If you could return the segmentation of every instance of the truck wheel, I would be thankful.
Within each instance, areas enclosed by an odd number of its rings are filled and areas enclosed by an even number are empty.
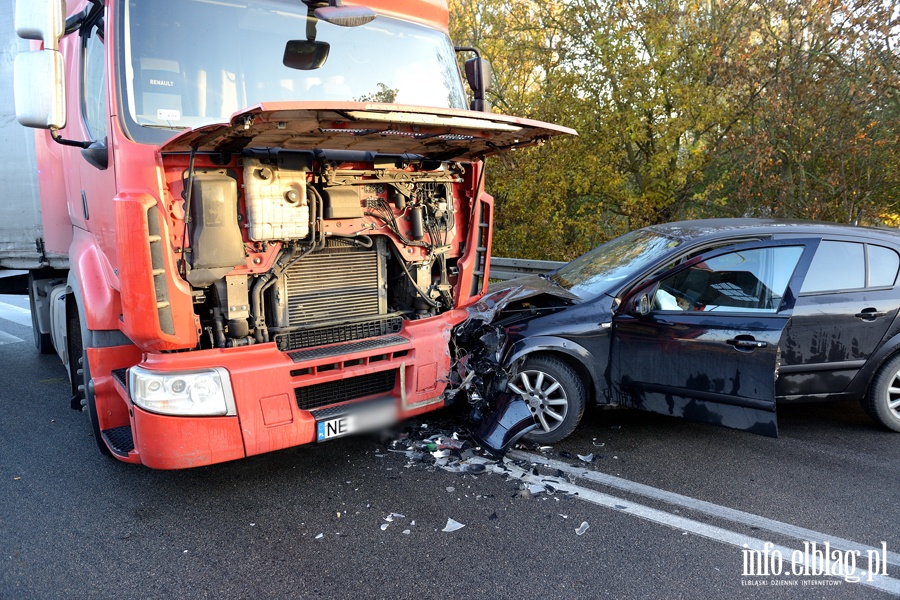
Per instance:
[[[96,402],[91,383],[90,367],[83,342],[83,335],[80,320],[76,309],[69,308],[68,321],[69,359],[73,390],[76,399],[80,399],[87,410],[93,435],[101,453],[107,456],[113,456],[102,437],[97,414]]]
[[[41,333],[39,327],[37,312],[36,295],[33,284],[34,282],[33,274],[29,272],[28,281],[28,290],[34,342],[36,349],[42,354],[53,354],[55,351],[50,333]]]
[[[867,396],[863,401],[866,412],[876,420],[889,429],[900,433],[900,355],[896,355],[886,362],[880,369],[872,381]]]
[[[561,360],[548,356],[537,356],[528,358],[516,376],[508,385],[508,389],[522,398],[529,406],[539,427],[526,435],[525,439],[538,443],[545,444],[558,442],[572,433],[582,418],[585,407],[586,394],[584,385],[574,370]]]

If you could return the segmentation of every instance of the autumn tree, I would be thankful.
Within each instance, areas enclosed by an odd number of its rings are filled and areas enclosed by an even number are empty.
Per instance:
[[[895,41],[897,7],[890,3],[859,0],[841,4],[833,0],[571,0],[561,3],[539,3],[526,0],[452,0],[456,40],[481,47],[495,66],[497,84],[492,98],[497,111],[556,122],[578,129],[580,136],[492,160],[487,187],[497,198],[495,254],[528,257],[570,258],[621,232],[644,225],[676,219],[712,216],[799,216],[822,219],[874,221],[899,211],[900,191],[891,164],[898,155],[898,63]]]

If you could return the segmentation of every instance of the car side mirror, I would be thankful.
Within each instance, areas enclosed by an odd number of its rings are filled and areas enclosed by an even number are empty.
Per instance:
[[[649,294],[645,293],[640,295],[640,296],[635,303],[634,308],[634,313],[640,316],[645,316],[649,314],[651,309],[651,300]]]

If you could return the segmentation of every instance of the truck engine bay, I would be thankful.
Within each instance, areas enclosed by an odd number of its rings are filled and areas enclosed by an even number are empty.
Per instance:
[[[454,307],[454,287],[458,278],[457,261],[465,250],[464,228],[456,228],[460,215],[469,216],[468,200],[461,202],[467,167],[461,163],[428,161],[416,157],[375,155],[368,152],[249,149],[220,168],[207,156],[170,155],[166,167],[169,195],[166,201],[173,247],[180,252],[179,271],[191,286],[201,349],[235,347],[274,341],[282,351],[397,333],[405,319],[422,319]]]

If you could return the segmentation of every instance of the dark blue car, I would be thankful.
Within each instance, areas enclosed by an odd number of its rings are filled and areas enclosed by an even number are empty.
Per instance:
[[[547,275],[523,277],[494,287],[470,312],[470,319],[456,332],[459,384],[484,418],[490,418],[492,407],[511,398],[523,399],[538,426],[527,435],[533,441],[552,444],[573,432],[588,403],[623,405],[776,437],[776,402],[834,399],[860,399],[868,414],[888,429],[900,432],[900,289],[896,286],[900,260],[900,232],[827,223],[747,219],[724,219],[680,222],[648,227],[616,238]]]

